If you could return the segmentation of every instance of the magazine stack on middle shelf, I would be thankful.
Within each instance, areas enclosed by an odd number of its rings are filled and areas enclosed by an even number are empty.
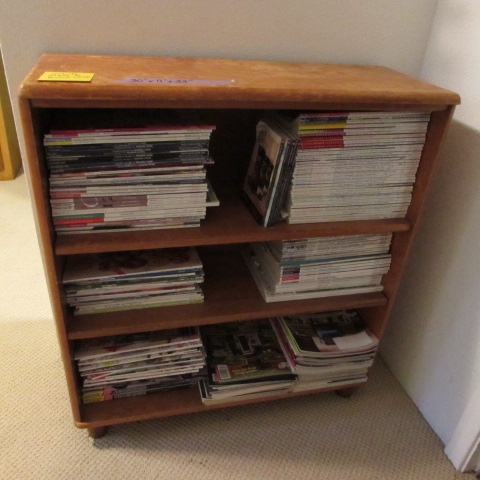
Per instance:
[[[203,265],[194,247],[114,252],[68,256],[62,281],[65,287],[67,303],[74,308],[74,314],[86,314],[191,303],[203,302],[203,294],[201,284],[204,279]]]
[[[298,380],[292,391],[296,392],[328,387],[338,387],[360,383],[364,383],[367,379],[368,370],[372,364],[378,347],[378,339],[367,327],[355,311],[336,311],[289,317],[285,316],[272,319],[272,324],[279,338],[285,354],[289,360],[292,370],[298,375]]]
[[[207,355],[208,377],[200,382],[200,391],[203,403],[207,405],[252,399],[277,395],[291,391],[296,379],[269,320],[265,318],[253,321],[233,322],[216,325],[209,325],[202,327],[202,334]]]
[[[62,130],[52,130],[44,136],[45,153],[49,170],[50,194],[53,221],[57,234],[120,231],[134,229],[153,229],[197,227],[206,214],[206,206],[218,206],[218,200],[207,181],[205,166],[213,162],[209,156],[209,142],[214,126],[205,124],[195,125],[173,123],[168,125],[126,128]]]
[[[242,250],[244,258],[261,294],[266,302],[307,299],[343,295],[377,292],[382,291],[382,276],[389,271],[391,260],[389,250],[392,233],[313,238],[288,241],[251,243]]]
[[[430,115],[423,112],[400,112],[312,112],[297,114],[290,117],[283,113],[275,115],[275,119],[299,139],[290,191],[285,204],[285,214],[291,224],[338,221],[396,218],[404,218],[410,203],[415,177],[425,141]]]
[[[206,376],[205,352],[198,328],[194,327],[185,328],[83,340],[76,349],[74,357],[82,380],[82,399],[84,403],[100,402],[125,397],[140,395],[177,388],[197,385],[200,379]]]

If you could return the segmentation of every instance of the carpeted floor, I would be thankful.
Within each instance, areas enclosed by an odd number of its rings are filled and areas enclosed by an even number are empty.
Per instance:
[[[471,479],[475,476],[456,472],[443,452],[443,446],[381,360],[376,363],[370,382],[349,400],[342,399],[333,394],[313,395],[286,400],[111,427],[105,437],[95,440],[89,438],[86,431],[75,428],[72,423],[64,379],[24,178],[22,174],[16,181],[0,183],[0,413],[0,479],[145,479],[180,480],[241,479],[416,480]]]

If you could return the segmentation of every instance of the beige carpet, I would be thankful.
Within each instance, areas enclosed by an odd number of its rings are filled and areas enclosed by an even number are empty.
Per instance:
[[[24,175],[14,181],[0,183],[0,380],[0,479],[163,479],[233,479],[242,479],[415,480],[471,479],[475,476],[456,472],[443,452],[443,446],[382,362],[377,361],[370,383],[347,401],[332,394],[314,395],[261,404],[112,427],[104,438],[91,440],[85,430],[76,429],[72,423],[63,375],[25,183]]]

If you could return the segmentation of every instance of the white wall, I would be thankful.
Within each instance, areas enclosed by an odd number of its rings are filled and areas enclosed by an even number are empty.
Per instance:
[[[480,43],[474,27],[480,27],[475,0],[441,0],[423,71],[422,67],[438,0],[341,0],[298,0],[294,2],[269,0],[153,0],[75,1],[19,0],[15,2],[0,0],[0,43],[10,90],[14,95],[20,82],[40,55],[45,52],[57,52],[219,57],[385,65],[412,75],[421,75],[426,79],[462,93],[464,103],[457,111],[457,122],[452,129],[424,226],[420,234],[385,342],[383,352],[393,370],[443,441],[447,442],[472,391],[473,381],[479,374],[478,339],[479,296],[476,291],[480,270],[476,246],[480,241],[477,226],[480,199],[476,187],[480,178],[476,156],[480,142],[478,138],[479,118],[474,119],[479,101],[475,83],[480,86],[476,49]]]
[[[457,424],[479,384],[480,374],[480,112],[480,12],[477,0],[440,0],[421,75],[424,79],[455,91],[461,95],[462,103],[456,110],[455,119],[447,139],[426,211],[394,312],[383,342],[383,356],[434,430],[445,444],[449,442]]]

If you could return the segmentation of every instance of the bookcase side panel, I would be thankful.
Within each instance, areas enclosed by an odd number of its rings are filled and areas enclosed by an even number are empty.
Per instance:
[[[41,113],[31,108],[30,102],[26,99],[20,98],[20,111],[24,135],[26,151],[25,173],[27,177],[37,233],[47,284],[51,306],[56,326],[57,335],[64,367],[74,420],[80,418],[80,410],[78,397],[76,377],[71,352],[71,345],[67,338],[66,316],[68,315],[62,292],[61,279],[63,264],[63,259],[56,256],[54,250],[55,234],[52,227],[48,196],[48,178],[43,160],[43,151],[40,138],[42,129],[40,125],[43,121]]]

